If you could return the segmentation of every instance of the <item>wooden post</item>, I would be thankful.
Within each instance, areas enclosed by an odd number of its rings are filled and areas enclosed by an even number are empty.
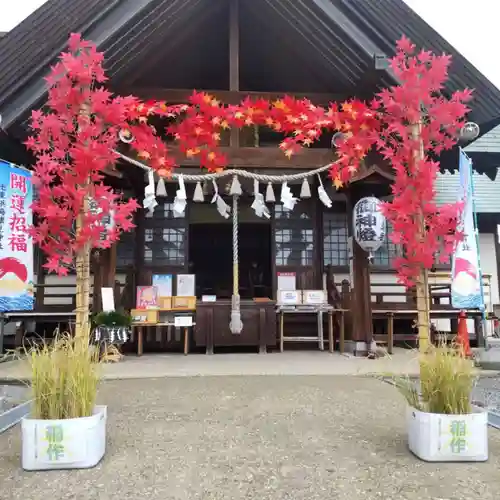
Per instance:
[[[419,350],[425,352],[429,349],[430,329],[430,306],[429,297],[428,270],[422,265],[416,283],[417,324],[418,328]],[[421,122],[412,126],[412,136],[415,141],[418,141],[418,147],[415,148],[413,158],[416,164],[424,160],[424,155],[423,142],[421,138]],[[418,223],[419,239],[422,245],[425,245],[426,225],[424,215],[420,209],[416,215]]]
[[[240,41],[239,24],[239,0],[230,0],[229,25],[229,87],[230,91],[239,91],[239,45]],[[236,148],[240,146],[240,136],[238,128],[231,129],[230,143],[231,147]]]
[[[88,242],[77,252],[76,259],[76,317],[75,336],[85,339],[89,339],[90,331],[89,311],[90,307],[90,258],[91,248]],[[82,231],[86,213],[88,210],[88,198],[85,197],[81,211],[76,220],[76,238],[78,238],[81,231]]]
[[[348,198],[348,221],[349,235],[353,240],[353,281],[351,284],[351,307],[353,312],[352,317],[352,340],[358,342],[366,342],[368,350],[373,337],[371,298],[370,269],[367,253],[355,242],[354,237],[353,210],[354,206],[358,200],[365,196],[362,190],[352,186],[347,194]]]
[[[113,287],[115,282],[116,269],[117,257],[117,242],[114,242],[110,248],[106,249],[106,253],[104,282],[103,286],[108,287]]]
[[[87,344],[90,336],[90,320],[89,316],[90,310],[90,266],[91,246],[88,242],[80,248],[76,254],[76,293],[75,297],[76,305],[76,312],[75,337],[81,337],[84,341],[84,345]],[[89,211],[89,201],[87,193],[91,181],[88,177],[81,187],[85,193],[83,197],[83,201],[76,219],[75,239],[78,240],[85,224],[85,218]],[[88,102],[81,107],[80,114],[87,124],[90,124],[90,111]]]
[[[37,281],[35,289],[35,310],[39,311],[43,310],[44,306],[45,288],[44,289],[45,281],[45,277],[46,275],[44,266],[45,256],[42,250],[38,247],[37,274]]]
[[[91,258],[91,268],[94,280],[93,281],[93,295],[92,312],[96,314],[102,311],[102,303],[101,288],[103,287],[102,270],[102,253],[95,253]]]

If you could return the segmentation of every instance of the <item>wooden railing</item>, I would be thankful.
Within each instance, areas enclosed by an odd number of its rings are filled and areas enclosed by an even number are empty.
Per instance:
[[[416,296],[414,290],[407,290],[401,284],[395,283],[383,283],[371,282],[371,295],[372,307],[378,309],[406,310],[411,309],[416,307]],[[451,284],[447,283],[429,284],[429,297],[431,310],[452,310],[451,299]]]

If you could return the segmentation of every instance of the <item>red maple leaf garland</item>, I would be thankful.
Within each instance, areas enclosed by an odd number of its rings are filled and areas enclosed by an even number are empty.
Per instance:
[[[448,56],[437,56],[427,52],[416,53],[415,46],[404,37],[398,44],[398,50],[390,65],[401,83],[380,93],[371,105],[380,122],[379,136],[376,142],[377,148],[391,164],[395,173],[395,180],[392,187],[393,201],[383,204],[383,210],[393,230],[391,236],[392,242],[403,245],[404,253],[395,263],[400,282],[412,287],[422,267],[428,269],[432,267],[438,254],[441,262],[447,261],[456,243],[464,236],[456,231],[456,221],[462,207],[459,203],[437,207],[435,199],[435,183],[440,165],[430,158],[454,146],[468,109],[465,104],[471,97],[471,91],[455,92],[449,100],[439,93],[444,85],[450,60]],[[423,159],[419,160],[415,153],[422,149]],[[423,217],[425,229],[423,235],[421,229]]]
[[[166,133],[175,139],[179,149],[189,158],[198,157],[202,168],[214,171],[227,166],[227,158],[220,150],[221,135],[231,128],[263,126],[285,135],[279,147],[288,158],[320,139],[324,132],[343,132],[343,140],[336,145],[336,161],[331,164],[330,178],[346,183],[353,177],[369,151],[375,147],[392,164],[396,177],[393,187],[394,200],[384,205],[383,210],[393,227],[392,241],[403,245],[406,253],[397,262],[400,281],[410,286],[422,266],[431,267],[437,252],[445,259],[461,235],[454,232],[459,205],[436,208],[434,186],[439,165],[430,160],[429,155],[450,148],[454,143],[467,109],[464,103],[470,99],[470,91],[456,92],[449,100],[439,94],[447,75],[449,58],[425,52],[415,54],[415,47],[404,37],[398,44],[397,56],[392,60],[392,68],[403,84],[382,91],[371,104],[354,100],[326,107],[314,105],[308,100],[287,96],[275,101],[247,98],[237,105],[224,105],[207,93],[194,91],[187,104],[171,106],[159,101],[142,102],[134,97],[114,97],[100,85],[106,80],[102,66],[103,57],[91,43],[85,42],[77,35],[71,35],[69,53],[63,55],[49,78],[49,113],[33,112],[32,127],[36,134],[26,142],[39,158],[35,167],[35,181],[39,186],[39,198],[33,206],[40,223],[32,231],[35,240],[49,257],[46,268],[65,274],[77,251],[87,242],[94,246],[108,246],[118,238],[119,232],[132,228],[131,215],[137,205],[134,200],[124,202],[102,183],[104,167],[115,163],[118,132],[126,128],[134,138],[129,147],[138,157],[161,175],[169,176],[177,164],[161,136]],[[75,239],[74,222],[87,195],[96,200],[100,213],[87,214],[83,232]],[[115,227],[104,243],[100,241],[102,218],[110,209],[115,213]],[[415,150],[420,144],[414,141],[411,124],[420,122],[425,156],[423,161],[415,162]],[[151,122],[154,117],[174,120],[164,131],[158,132]],[[419,213],[424,217],[427,229],[424,243],[418,236]],[[426,116],[421,121],[422,107]]]

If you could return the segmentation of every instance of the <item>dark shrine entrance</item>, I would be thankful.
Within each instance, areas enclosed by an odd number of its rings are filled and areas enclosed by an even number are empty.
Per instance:
[[[198,298],[204,295],[215,295],[219,299],[228,299],[232,296],[233,284],[233,250],[232,221],[222,222],[194,222],[189,224],[189,272],[196,275],[196,290]],[[272,277],[271,224],[267,222],[241,222],[238,227],[239,231],[239,292],[242,299],[252,299],[258,297],[272,297]]]

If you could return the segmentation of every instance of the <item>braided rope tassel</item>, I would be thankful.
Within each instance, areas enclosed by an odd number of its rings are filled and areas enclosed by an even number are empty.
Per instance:
[[[238,251],[239,253],[238,244],[238,195],[233,195],[233,253],[233,292],[231,304],[231,318],[229,327],[232,334],[240,334],[243,328],[241,317],[239,287],[239,258]]]

